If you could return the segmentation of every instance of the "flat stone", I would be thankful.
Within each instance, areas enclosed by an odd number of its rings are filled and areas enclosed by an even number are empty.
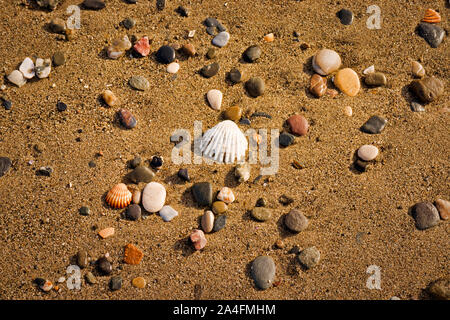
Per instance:
[[[251,212],[251,216],[255,219],[259,221],[265,221],[269,220],[272,216],[272,210],[264,207],[254,207]]]
[[[76,257],[77,264],[80,268],[84,268],[87,267],[89,262],[88,257],[88,253],[84,250],[79,250]]]
[[[133,204],[129,206],[126,211],[126,218],[133,221],[139,220],[141,217],[141,207],[137,204]]]
[[[210,106],[213,110],[220,110],[221,108],[222,101],[223,97],[223,95],[221,91],[216,89],[211,89],[213,90],[209,90],[206,97]]]
[[[446,276],[446,277],[436,280],[430,283],[427,288],[427,292],[435,299],[442,300],[446,300],[446,301],[450,300],[450,276]]]
[[[419,24],[418,29],[418,35],[425,39],[428,44],[433,48],[437,48],[442,42],[444,38],[445,32],[445,30],[440,27],[440,26],[423,22]]]
[[[217,215],[225,213],[228,209],[228,207],[226,203],[222,201],[214,201],[212,205],[212,209],[213,213],[217,214]]]
[[[112,271],[112,266],[108,259],[106,257],[102,257],[97,260],[97,268],[101,275],[109,275]]]
[[[358,150],[357,154],[360,159],[364,161],[371,161],[375,159],[378,155],[379,151],[377,147],[372,145],[362,145]]]
[[[415,101],[412,101],[410,105],[412,111],[415,112],[425,112],[425,107],[421,104]]]
[[[143,166],[139,166],[131,172],[129,176],[130,178],[134,183],[138,183],[143,182],[148,183],[152,181],[155,175],[153,171],[147,167]]]
[[[142,204],[145,210],[151,213],[155,213],[159,211],[163,208],[165,202],[166,196],[166,189],[162,184],[154,182],[149,182],[145,187],[142,194]]]
[[[146,284],[146,282],[145,278],[141,277],[137,277],[132,279],[132,284],[134,287],[142,289],[145,288]]]
[[[148,89],[149,89],[150,85],[149,81],[144,77],[142,76],[134,76],[130,78],[129,82],[130,86],[137,90],[144,91]]]
[[[309,90],[314,96],[318,97],[318,98],[322,96],[326,93],[327,87],[326,79],[317,74],[315,74],[311,77],[310,81],[310,85]]]
[[[198,182],[200,183],[195,183],[192,188],[192,192],[195,200],[199,206],[211,206],[212,202],[213,195],[212,194],[212,185],[208,182]]]
[[[189,174],[188,173],[188,169],[180,169],[177,174],[179,178],[180,178],[184,181],[185,181],[189,182],[190,180]]]
[[[230,80],[232,84],[235,84],[241,82],[242,76],[241,72],[238,69],[234,68],[229,72],[228,77],[229,81]]]
[[[218,47],[224,47],[228,42],[230,38],[230,34],[228,32],[224,31],[222,31],[213,38],[212,43],[214,45]]]
[[[134,128],[137,124],[137,120],[129,110],[121,108],[118,112],[119,118],[121,123],[126,129],[130,129]]]
[[[205,233],[209,233],[212,232],[214,226],[214,222],[215,218],[213,212],[209,210],[203,214],[203,215],[201,219],[201,226],[203,230]]]
[[[411,66],[411,71],[414,77],[420,78],[424,77],[426,72],[423,66],[417,61],[412,61]]]
[[[312,64],[314,71],[321,75],[325,76],[338,70],[341,65],[341,59],[338,53],[332,50],[328,49],[323,49],[319,51],[314,56],[312,60]]]
[[[439,213],[436,207],[432,203],[428,202],[421,202],[414,205],[412,209],[412,214],[415,221],[416,227],[420,230],[424,230],[436,226],[440,222],[440,218]]]
[[[382,132],[384,128],[387,123],[387,120],[378,116],[372,116],[365,122],[361,128],[362,131],[366,133],[373,134],[378,134]]]
[[[156,57],[159,62],[164,64],[168,64],[174,61],[175,57],[175,50],[170,46],[164,45],[159,48],[156,54]]]
[[[10,168],[12,163],[10,159],[7,157],[0,157],[0,177],[1,177],[8,172]]]
[[[349,96],[356,96],[360,89],[360,81],[358,76],[356,72],[349,68],[345,68],[338,71],[334,78],[334,84],[345,94]]]
[[[428,77],[420,80],[415,80],[410,83],[409,89],[424,103],[429,103],[437,99],[441,95],[443,94],[444,90],[444,83],[440,79],[433,77]]]
[[[435,205],[439,213],[442,220],[448,220],[450,216],[450,202],[442,199],[438,199],[435,201]]]
[[[353,14],[350,10],[346,9],[341,9],[341,10],[337,12],[337,15],[343,25],[351,25],[353,21]]]
[[[264,80],[258,77],[251,77],[245,84],[246,89],[248,93],[250,96],[255,98],[262,95],[264,93],[265,89],[265,85]]]
[[[251,275],[257,287],[263,290],[268,289],[272,284],[275,277],[276,271],[276,267],[274,262],[272,258],[268,256],[259,256],[252,262],[251,269]]]
[[[227,31],[226,30],[226,29],[220,22],[216,27],[219,32]]]
[[[249,47],[244,51],[243,56],[244,60],[251,63],[254,62],[259,59],[262,53],[262,51],[259,45],[253,45]]]
[[[285,217],[284,222],[287,228],[292,231],[295,232],[300,232],[306,229],[309,223],[307,218],[304,216],[302,212],[296,209],[292,209]]]
[[[178,212],[170,206],[166,205],[159,211],[159,214],[164,221],[167,222],[171,221],[171,220],[177,216],[178,216]]]
[[[291,134],[287,133],[281,133],[279,137],[279,145],[283,147],[286,147],[292,144],[295,140],[295,136]]]
[[[202,68],[201,67],[200,73],[206,78],[210,78],[217,74],[220,68],[219,64],[216,62],[213,63],[208,65],[207,65]]]
[[[364,81],[366,85],[374,87],[379,86],[384,86],[387,84],[387,80],[386,75],[380,72],[375,72],[373,73],[369,73],[369,74],[365,76]]]
[[[88,216],[90,212],[90,211],[89,207],[85,206],[83,206],[79,209],[79,213],[84,216]]]
[[[122,285],[122,278],[119,276],[115,276],[110,279],[109,286],[112,291],[115,291],[121,289]]]
[[[217,19],[212,17],[207,17],[209,18],[206,18],[204,22],[205,26],[210,27],[216,27],[219,23]]]
[[[149,55],[151,50],[149,39],[147,36],[143,37],[136,42],[133,47],[134,51],[138,53],[140,56],[144,57]]]
[[[85,7],[83,8],[94,10],[100,10],[106,7],[106,5],[104,1],[100,0],[84,0],[82,4]]]
[[[60,51],[57,51],[53,56],[53,64],[56,66],[60,66],[65,64],[66,60],[64,53]]]
[[[315,246],[304,249],[304,250],[301,251],[298,257],[299,262],[305,267],[308,269],[310,269],[314,267],[319,263],[320,259],[320,253]]]
[[[308,122],[304,116],[300,115],[294,115],[289,118],[288,118],[286,122],[289,127],[291,132],[296,135],[301,136],[306,135],[308,131],[309,127],[309,126]]]
[[[234,106],[227,108],[224,113],[224,118],[229,120],[236,121],[240,119],[242,115],[242,109],[238,106]]]
[[[210,26],[212,27],[208,27],[207,26],[206,31],[209,35],[214,36],[216,33],[216,27],[214,27]]]
[[[19,87],[22,87],[27,81],[25,77],[23,75],[19,70],[13,70],[7,77],[7,79],[12,83]]]
[[[226,224],[227,215],[220,215],[215,218],[214,223],[213,232],[217,232],[224,228]]]

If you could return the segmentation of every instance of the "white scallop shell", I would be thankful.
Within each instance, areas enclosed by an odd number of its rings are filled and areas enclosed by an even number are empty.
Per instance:
[[[245,136],[236,124],[236,123],[230,120],[226,120],[221,122],[212,128],[207,130],[200,141],[200,150],[204,157],[210,158],[217,162],[233,163],[236,158],[238,162],[245,160],[246,151],[248,147],[248,143]]]
[[[33,78],[35,75],[35,66],[32,60],[28,57],[24,59],[19,68],[19,71],[23,73],[24,78],[29,79]]]

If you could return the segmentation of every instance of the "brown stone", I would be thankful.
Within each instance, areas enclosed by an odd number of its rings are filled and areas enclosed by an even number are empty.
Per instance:
[[[137,247],[132,244],[128,244],[125,248],[124,257],[124,262],[128,264],[135,265],[139,264],[141,261],[143,257],[143,252],[137,248]]]
[[[192,44],[188,43],[189,44],[184,44],[182,48],[184,54],[185,54],[190,57],[191,57],[195,56],[196,52],[195,48]]]
[[[294,232],[300,232],[306,229],[308,225],[308,219],[304,216],[302,212],[296,209],[292,209],[286,216],[284,221],[287,228]]]
[[[435,202],[435,206],[437,209],[442,220],[448,220],[450,216],[450,202],[442,199],[437,199]]]
[[[420,80],[414,80],[410,85],[410,90],[424,103],[428,103],[436,100],[439,96],[443,94],[444,90],[444,83],[440,80],[434,77],[427,77],[429,78],[424,78]]]
[[[292,115],[287,121],[288,126],[289,124],[290,130],[293,134],[302,136],[307,134],[309,126],[308,122],[304,116],[300,115]]]
[[[226,203],[222,201],[215,201],[212,205],[212,210],[216,215],[221,214],[227,211],[228,209],[228,207]]]
[[[224,113],[224,118],[229,120],[236,121],[240,119],[242,115],[242,109],[238,106],[234,106],[227,108]]]
[[[311,78],[310,82],[310,86],[309,89],[312,94],[317,97],[320,97],[324,95],[327,89],[326,79],[317,74],[314,74]]]
[[[132,280],[132,285],[137,288],[145,288],[146,284],[146,282],[145,278],[141,277],[137,277]]]
[[[334,84],[345,94],[349,96],[356,96],[360,89],[360,81],[358,76],[356,72],[348,67],[343,69],[339,70],[334,79]]]

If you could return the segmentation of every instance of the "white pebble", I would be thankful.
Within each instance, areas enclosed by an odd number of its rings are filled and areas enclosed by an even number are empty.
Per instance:
[[[379,152],[378,148],[376,146],[370,145],[364,145],[359,148],[357,153],[358,157],[365,161],[370,161],[374,160],[377,156]]]
[[[35,66],[32,60],[28,57],[24,59],[19,68],[19,71],[22,72],[23,76],[27,79],[30,79],[34,77],[35,75]]]
[[[216,110],[220,110],[221,108],[221,106],[223,95],[221,91],[216,89],[211,89],[207,94],[207,99],[212,109]]]
[[[14,70],[11,74],[8,75],[7,79],[12,83],[18,86],[19,87],[23,86],[26,82],[27,81],[24,77],[22,73],[18,70]]]
[[[370,66],[363,71],[363,74],[366,75],[372,73],[376,72],[375,71],[375,69],[374,65],[372,65]]]
[[[195,34],[196,30],[192,30],[190,31],[189,32],[188,37],[191,38],[193,38]]]
[[[170,63],[167,67],[166,71],[169,73],[173,74],[177,73],[180,67],[181,66],[177,63],[175,62],[171,62],[173,63]]]
[[[352,116],[352,108],[350,106],[346,106],[344,109],[345,116],[346,115],[350,117]]]

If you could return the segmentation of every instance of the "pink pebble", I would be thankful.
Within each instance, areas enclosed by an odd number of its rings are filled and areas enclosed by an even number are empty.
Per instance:
[[[193,242],[195,250],[200,250],[204,248],[206,245],[207,241],[205,237],[204,232],[201,230],[196,229],[190,236],[190,240]]]
[[[140,55],[145,56],[149,55],[150,51],[150,46],[148,37],[144,37],[139,40],[139,41],[135,43],[134,47],[133,47],[135,51],[139,53]]]

